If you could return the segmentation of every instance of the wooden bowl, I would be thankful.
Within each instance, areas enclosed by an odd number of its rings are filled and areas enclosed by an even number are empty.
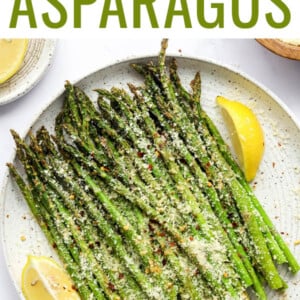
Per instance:
[[[271,51],[276,54],[287,58],[296,60],[300,60],[300,45],[297,45],[289,43],[279,39],[257,39],[258,42],[265,47]]]

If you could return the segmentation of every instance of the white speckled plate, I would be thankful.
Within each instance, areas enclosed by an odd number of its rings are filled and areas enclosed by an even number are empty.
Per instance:
[[[241,101],[251,107],[259,118],[265,133],[266,147],[264,157],[254,184],[256,194],[269,215],[299,261],[300,261],[300,246],[295,246],[294,242],[300,239],[300,203],[299,199],[300,191],[300,130],[294,119],[280,100],[253,80],[228,68],[209,61],[187,58],[177,57],[182,80],[187,85],[192,79],[196,71],[200,70],[202,78],[202,98],[203,106],[216,123],[226,138],[226,131],[223,124],[221,114],[215,103],[215,96],[220,95]],[[12,278],[21,297],[20,281],[22,269],[24,265],[28,254],[41,255],[55,255],[31,215],[26,204],[13,180],[8,174],[0,195],[2,238],[7,264]],[[102,69],[80,80],[77,85],[84,89],[95,101],[97,96],[92,90],[98,87],[125,86],[127,82],[139,83],[141,79],[129,67],[130,61],[125,61]],[[281,274],[288,282],[289,288],[283,296],[268,290],[269,299],[300,299],[300,277],[290,275],[285,267],[281,267]],[[64,97],[60,94],[33,124],[31,129],[35,130],[43,125],[53,130],[54,119],[61,108]],[[148,61],[152,58],[140,58],[133,61]]]
[[[24,61],[20,69],[16,74],[3,84],[0,84],[0,105],[2,105],[13,101],[25,94],[36,85],[43,75],[47,69],[50,64],[55,48],[56,40],[40,39],[30,39],[29,42],[27,52],[25,56]]]

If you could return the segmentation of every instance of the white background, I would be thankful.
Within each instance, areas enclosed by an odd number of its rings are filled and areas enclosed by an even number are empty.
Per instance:
[[[160,39],[112,39],[108,40],[98,39],[66,39],[57,41],[57,48],[50,67],[38,85],[26,95],[14,102],[0,107],[0,187],[3,183],[6,172],[5,163],[12,160],[14,149],[13,142],[8,129],[13,128],[21,134],[24,135],[40,112],[46,107],[63,88],[65,80],[75,81],[85,75],[101,67],[119,60],[137,55],[150,55],[157,54],[160,46]],[[211,59],[247,74],[279,96],[295,116],[300,123],[300,61],[294,61],[277,56],[264,48],[253,39],[221,39],[217,40],[203,39],[172,39],[169,42],[168,54],[180,54],[184,56],[191,56]],[[0,299],[11,300],[18,299],[7,270],[1,247],[0,252]]]

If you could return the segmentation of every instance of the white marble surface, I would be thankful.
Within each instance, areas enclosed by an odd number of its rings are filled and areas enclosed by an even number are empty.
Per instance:
[[[103,66],[134,55],[152,55],[158,52],[160,44],[160,39],[129,40],[115,39],[107,40],[83,39],[57,40],[57,48],[49,70],[37,86],[26,95],[14,102],[0,107],[0,186],[2,185],[6,174],[6,168],[5,163],[12,159],[14,151],[14,144],[9,132],[9,128],[13,128],[21,134],[25,134],[37,116],[54,98],[63,88],[64,81],[68,79],[73,82],[94,70]],[[222,39],[218,40],[184,39],[170,39],[168,53],[203,58],[208,58],[234,68],[250,76],[279,96],[292,112],[300,124],[300,61],[295,61],[282,58],[266,50],[254,40],[248,39]],[[0,251],[0,299],[13,300],[18,298],[7,270],[1,246]]]

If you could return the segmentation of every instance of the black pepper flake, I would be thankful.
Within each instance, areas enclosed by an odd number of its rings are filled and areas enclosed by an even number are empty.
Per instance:
[[[180,160],[179,160],[182,164],[186,164],[187,163],[185,159],[184,158],[180,158]]]
[[[167,259],[164,257],[162,261],[162,265],[165,266],[167,263]]]

